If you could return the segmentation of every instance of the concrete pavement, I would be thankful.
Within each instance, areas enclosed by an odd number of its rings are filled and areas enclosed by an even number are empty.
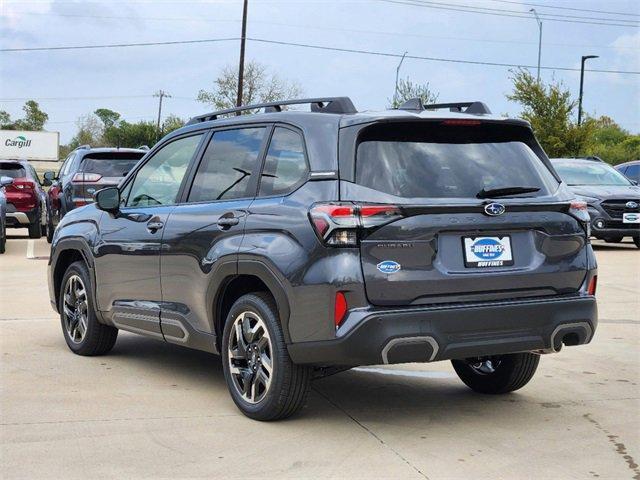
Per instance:
[[[561,478],[640,479],[640,252],[631,245],[598,246],[600,325],[593,343],[585,347],[565,348],[560,354],[543,356],[536,377],[521,391],[505,396],[481,396],[470,391],[458,380],[448,362],[357,369],[315,382],[306,408],[298,417],[278,423],[256,423],[239,414],[228,394],[218,357],[122,332],[111,355],[89,358],[71,355],[63,339],[58,319],[49,306],[45,275],[48,246],[44,240],[33,242],[32,259],[26,259],[29,242],[20,230],[11,230],[6,253],[0,257],[0,472],[1,478],[313,478],[492,479]]]

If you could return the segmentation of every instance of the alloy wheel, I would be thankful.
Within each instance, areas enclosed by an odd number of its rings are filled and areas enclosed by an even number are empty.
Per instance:
[[[82,342],[87,332],[88,318],[88,301],[86,288],[80,276],[74,274],[68,278],[64,291],[63,302],[63,316],[64,324],[68,337],[73,343],[78,344]]]
[[[255,404],[263,400],[269,390],[273,374],[273,352],[271,340],[265,324],[261,317],[257,313],[250,311],[244,311],[234,319],[230,334],[227,348],[228,352],[229,372],[234,386],[238,394],[248,403]]]

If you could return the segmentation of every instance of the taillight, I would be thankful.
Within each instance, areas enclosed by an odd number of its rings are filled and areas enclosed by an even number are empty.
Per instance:
[[[594,275],[590,280],[587,288],[587,292],[590,296],[591,295],[595,296],[596,292],[597,284],[597,275]]]
[[[384,204],[360,204],[348,202],[338,202],[336,203],[323,203],[315,204],[310,210],[309,214],[311,222],[318,236],[326,245],[342,247],[353,247],[358,245],[359,232],[363,229],[378,227],[403,217],[399,206]]]
[[[95,182],[99,181],[102,177],[102,175],[95,173],[87,173],[79,172],[74,175],[72,179],[72,183],[82,183]]]
[[[569,214],[571,215],[581,222],[586,233],[588,239],[591,235],[591,231],[590,218],[587,207],[587,203],[583,201],[579,201],[575,200],[570,203],[569,210]]]
[[[344,293],[339,291],[335,294],[334,313],[334,319],[335,327],[338,328],[344,319],[348,308],[347,302]]]

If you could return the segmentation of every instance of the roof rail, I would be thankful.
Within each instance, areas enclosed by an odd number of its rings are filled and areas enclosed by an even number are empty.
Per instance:
[[[424,105],[419,97],[406,100],[398,109],[402,110],[419,111],[427,110],[448,109],[452,112],[457,112],[471,114],[490,114],[491,112],[487,105],[480,101],[468,102],[445,103],[439,104],[430,104]]]
[[[137,149],[142,150],[146,150],[146,151],[150,150],[150,147],[149,146],[145,144],[146,145],[142,145],[138,147],[137,148]]]
[[[90,149],[92,148],[91,145],[87,144],[83,144],[85,145],[81,145],[75,148],[75,150],[81,150]]]
[[[321,98],[314,98],[290,100],[279,101],[256,104],[237,107],[216,111],[191,118],[186,125],[190,125],[212,120],[216,120],[220,115],[239,114],[246,110],[264,109],[265,113],[270,112],[281,112],[283,106],[292,105],[310,104],[311,111],[315,112],[348,114],[357,113],[356,109],[349,97],[325,97]]]

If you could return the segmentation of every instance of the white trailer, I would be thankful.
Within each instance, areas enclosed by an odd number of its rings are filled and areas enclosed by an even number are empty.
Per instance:
[[[36,161],[58,161],[59,136],[59,132],[31,131],[7,130],[0,130],[0,159],[14,159]]]

